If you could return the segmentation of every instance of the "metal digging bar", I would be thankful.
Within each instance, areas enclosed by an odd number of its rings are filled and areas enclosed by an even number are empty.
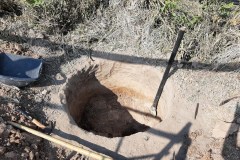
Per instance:
[[[183,38],[186,28],[184,27],[183,27],[181,28],[180,28],[177,39],[169,60],[168,63],[167,67],[165,71],[161,82],[158,89],[157,93],[153,102],[153,104],[150,108],[150,111],[152,115],[157,116],[157,109],[158,103],[164,88],[166,82],[168,78],[169,72],[176,56],[177,52]]]

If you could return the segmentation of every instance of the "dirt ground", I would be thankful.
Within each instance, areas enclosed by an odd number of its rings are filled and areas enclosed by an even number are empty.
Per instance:
[[[105,154],[116,159],[157,159],[222,160],[240,160],[240,47],[237,38],[226,46],[223,51],[219,52],[216,56],[211,55],[211,63],[194,56],[189,62],[184,61],[178,56],[172,68],[160,103],[163,108],[159,113],[161,120],[155,118],[152,122],[152,117],[145,106],[150,106],[155,94],[170,55],[170,51],[165,54],[159,54],[158,46],[153,43],[147,32],[142,33],[133,19],[122,20],[124,16],[129,15],[133,18],[138,17],[134,9],[128,8],[123,12],[116,13],[116,19],[125,23],[117,29],[113,28],[105,34],[106,23],[105,14],[99,13],[103,17],[88,23],[89,31],[84,34],[80,31],[76,30],[66,35],[51,35],[26,24],[17,15],[11,19],[5,18],[0,19],[0,52],[4,52],[44,59],[44,64],[40,79],[27,87],[21,88],[0,84],[0,159],[62,159],[77,160],[90,158],[49,142],[26,132],[17,129],[8,124],[7,121],[17,122],[35,129],[40,130],[28,120],[14,111],[17,108],[26,109],[33,116],[47,124],[51,121],[56,122],[55,127],[51,135],[55,137],[79,146]],[[104,67],[98,69],[99,76],[110,80],[102,81],[97,78],[93,85],[102,87],[104,92],[97,96],[89,97],[85,94],[87,90],[81,81],[72,79],[75,75],[84,75],[83,67],[97,65],[100,61],[107,65],[106,70],[102,75]],[[76,103],[71,104],[67,96],[72,95],[66,92],[71,85],[69,92],[78,93],[74,99]],[[123,88],[114,88],[110,82],[121,84]],[[131,90],[124,90],[127,88],[139,88],[139,95]],[[81,105],[79,101],[82,97],[90,99]],[[79,106],[90,106],[82,112]],[[140,38],[132,38],[133,34],[141,34]],[[147,17],[146,12],[141,12],[143,19]],[[100,37],[93,37],[98,33],[105,33]],[[139,50],[136,44],[146,47]],[[151,34],[158,34],[156,30],[148,33]],[[125,25],[131,27],[120,30]],[[163,39],[169,46],[171,42]],[[92,26],[98,29],[91,31]],[[220,41],[216,37],[216,44]],[[85,79],[86,85],[90,82]],[[126,108],[132,103],[131,108]],[[240,33],[234,32],[234,36]],[[139,39],[143,40],[140,45]],[[120,42],[115,44],[114,40]],[[209,46],[210,50],[215,50]],[[78,116],[83,112],[83,116]],[[181,52],[185,49],[181,48]]]
[[[154,154],[152,156],[132,157],[134,159],[161,159],[173,157],[177,159],[239,159],[239,117],[239,92],[240,86],[239,67],[232,65],[233,69],[229,71],[229,69],[212,67],[211,69],[199,63],[183,66],[174,65],[173,69],[177,69],[171,76],[168,83],[174,84],[172,89],[167,88],[168,92],[174,92],[174,98],[170,100],[177,106],[167,119],[160,123],[164,126],[168,126],[169,134],[172,132],[172,136],[160,137],[164,139],[168,137],[174,141],[165,149],[163,145],[162,155]],[[79,128],[65,121],[70,121],[66,115],[66,111],[59,101],[63,89],[68,79],[82,66],[86,64],[92,64],[97,63],[85,56],[62,64],[58,57],[50,59],[46,56],[45,63],[41,78],[36,82],[27,87],[23,88],[1,85],[1,155],[2,159],[40,159],[84,159],[84,157],[76,153],[53,144],[22,131],[15,129],[5,123],[9,120],[20,123],[35,128],[37,128],[23,117],[13,112],[13,109],[19,107],[27,109],[34,116],[44,121],[50,120],[57,122],[53,135],[76,144],[80,143],[94,150],[97,148],[83,141],[89,140],[92,143],[102,139],[98,135],[94,138],[79,141],[77,137]],[[104,150],[102,152],[117,159],[122,159],[122,156],[131,158],[131,154],[125,153],[126,146],[125,145],[117,150],[118,156],[115,155],[114,150],[112,152]],[[37,56],[27,50],[22,53],[22,55]],[[163,73],[165,63],[162,67],[153,67]],[[175,130],[183,125],[182,131],[178,133],[174,134]],[[150,143],[151,136],[147,136],[142,140]],[[143,152],[136,148],[135,155]],[[61,65],[61,72],[52,67],[58,67]],[[117,138],[116,142],[122,143],[122,139]],[[115,144],[111,143],[109,149],[114,148]],[[100,101],[106,101],[99,97],[95,97]],[[195,110],[198,103],[199,104],[198,111]],[[71,133],[76,138],[70,138]],[[156,142],[155,145],[159,147],[159,143]],[[145,62],[138,61],[141,65]],[[152,152],[147,150],[145,154]],[[6,48],[2,47],[3,52]],[[88,123],[93,123],[96,121],[92,121]]]

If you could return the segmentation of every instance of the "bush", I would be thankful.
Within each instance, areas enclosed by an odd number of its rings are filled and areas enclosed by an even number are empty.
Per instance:
[[[59,33],[61,33],[65,35],[70,31],[74,30],[78,24],[84,22],[85,19],[89,19],[94,16],[102,1],[100,0],[51,0],[47,1],[39,0],[28,0],[32,5],[33,3],[34,8],[36,11],[37,20],[39,25],[45,25],[41,28],[47,28],[47,32],[50,34]]]

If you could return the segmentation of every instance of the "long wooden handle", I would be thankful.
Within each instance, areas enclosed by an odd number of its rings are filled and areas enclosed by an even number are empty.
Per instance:
[[[8,122],[8,123],[15,127],[16,127],[23,130],[40,137],[52,142],[77,152],[83,155],[93,158],[97,160],[112,160],[112,158],[106,156],[99,153],[98,153],[84,149],[79,147],[63,141],[48,135],[42,133],[35,130],[19,124],[9,121]]]

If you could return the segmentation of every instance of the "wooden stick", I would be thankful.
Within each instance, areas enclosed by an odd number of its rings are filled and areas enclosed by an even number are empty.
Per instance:
[[[112,158],[106,156],[99,153],[98,153],[84,149],[79,147],[63,141],[48,135],[42,133],[33,129],[27,127],[10,121],[8,121],[8,123],[15,127],[16,127],[23,130],[40,137],[47,140],[55,143],[62,146],[77,152],[83,155],[93,158],[97,160],[112,160]]]

